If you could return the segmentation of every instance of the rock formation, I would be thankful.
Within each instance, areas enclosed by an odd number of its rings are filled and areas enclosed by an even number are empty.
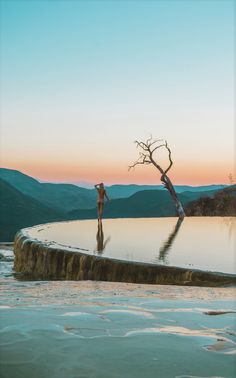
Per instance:
[[[15,257],[14,268],[18,278],[38,280],[88,280],[124,282],[158,284],[192,285],[199,286],[220,286],[234,284],[236,283],[236,275],[218,273],[182,268],[144,263],[131,262],[119,260],[83,253],[76,250],[62,249],[51,243],[43,243],[36,239],[30,238],[26,230],[21,230],[16,234],[14,248]]]

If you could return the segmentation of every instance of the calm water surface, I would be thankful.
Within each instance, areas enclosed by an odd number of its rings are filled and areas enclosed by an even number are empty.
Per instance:
[[[90,254],[96,254],[111,258],[133,261],[170,265],[230,273],[235,273],[235,244],[236,217],[187,217],[182,223],[176,218],[107,219],[103,220],[102,225],[98,225],[97,220],[85,220],[55,223],[34,227],[29,230],[30,236],[46,242],[55,244],[60,247],[76,248]]]

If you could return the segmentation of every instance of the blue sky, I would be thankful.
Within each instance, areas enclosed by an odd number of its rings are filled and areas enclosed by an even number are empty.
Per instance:
[[[137,154],[132,142],[135,138],[146,139],[151,133],[155,136],[167,139],[172,148],[175,162],[174,174],[178,182],[195,183],[218,181],[227,182],[227,174],[233,171],[234,145],[234,63],[234,32],[235,24],[233,8],[233,1],[89,1],[21,1],[1,1],[1,124],[2,148],[1,159],[4,166],[21,170],[44,179],[95,181],[103,177],[109,182],[152,182],[156,180],[155,172],[141,168],[130,176],[127,171],[127,165],[135,159]],[[193,166],[197,174],[188,176]]]

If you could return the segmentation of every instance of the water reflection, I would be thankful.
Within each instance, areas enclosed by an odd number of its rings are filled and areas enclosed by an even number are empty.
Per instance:
[[[97,220],[90,220],[54,223],[44,226],[33,227],[29,231],[30,237],[63,248],[67,246],[89,254],[101,254],[106,257],[124,260],[187,267],[229,273],[235,273],[235,241],[234,232],[236,228],[236,217],[186,217],[183,223],[177,218],[159,218],[105,219],[98,225]],[[106,237],[110,235],[111,239]]]
[[[222,217],[222,222],[228,229],[228,235],[230,240],[233,236],[234,238],[236,234],[235,230],[236,232],[236,217]]]
[[[178,220],[174,228],[171,233],[170,233],[168,238],[159,249],[159,256],[157,260],[163,262],[167,262],[168,251],[169,251],[179,231],[181,226],[184,219],[185,218],[178,218]]]
[[[96,252],[101,255],[105,249],[107,244],[110,240],[110,237],[109,237],[104,241],[104,236],[102,220],[100,219],[99,218],[98,223],[97,233],[96,236],[97,244],[95,252]]]

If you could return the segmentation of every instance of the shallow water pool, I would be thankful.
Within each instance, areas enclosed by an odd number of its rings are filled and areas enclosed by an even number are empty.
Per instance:
[[[91,254],[95,254],[115,259],[168,265],[229,273],[235,273],[235,245],[236,217],[187,217],[182,222],[175,218],[108,219],[104,220],[100,223],[96,220],[84,220],[46,224],[27,229],[27,233],[30,237],[60,248],[76,249],[81,252]]]

